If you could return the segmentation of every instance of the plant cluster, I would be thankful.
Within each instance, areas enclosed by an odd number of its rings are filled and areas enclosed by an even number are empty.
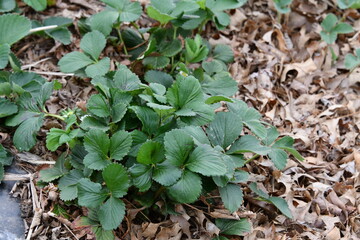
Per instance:
[[[46,112],[45,103],[57,86],[36,74],[22,71],[17,59],[10,51],[10,46],[31,32],[31,21],[18,15],[0,15],[0,65],[2,70],[10,62],[13,72],[0,71],[0,120],[8,127],[14,128],[13,143],[19,151],[28,151],[37,143],[36,135],[46,117],[55,117],[62,122],[63,128],[52,128],[47,132],[46,147],[51,151],[62,152],[54,167],[40,171],[41,181],[58,183],[61,199],[67,203],[89,208],[89,214],[82,219],[82,224],[91,226],[98,239],[114,239],[113,231],[122,223],[126,208],[125,199],[163,214],[175,213],[175,203],[194,203],[202,196],[217,190],[225,207],[231,212],[237,211],[242,204],[243,194],[240,184],[248,183],[249,173],[243,170],[244,165],[262,156],[271,160],[277,169],[285,169],[289,153],[301,161],[301,156],[293,147],[294,140],[290,137],[280,137],[277,129],[260,120],[261,114],[242,101],[231,98],[237,91],[237,84],[227,70],[234,57],[231,48],[224,45],[210,46],[200,35],[203,27],[211,19],[217,28],[225,28],[229,23],[229,16],[224,11],[242,6],[246,1],[232,0],[153,0],[146,10],[147,14],[160,24],[150,29],[140,29],[135,22],[143,12],[139,2],[128,1],[101,0],[108,5],[105,10],[91,17],[82,23],[84,34],[80,43],[80,50],[66,54],[59,62],[60,71],[89,78],[97,93],[92,95],[87,102],[86,109],[67,109],[59,115]],[[117,63],[115,71],[110,71],[110,59],[102,54],[107,44],[122,44],[126,53],[135,61],[143,64],[145,75],[138,76],[125,66]],[[53,18],[33,26],[57,25],[57,28],[40,32],[65,44],[70,43],[69,20],[62,18]],[[246,219],[236,220],[217,219],[216,224],[224,235],[241,235],[250,230],[250,226]],[[260,199],[274,204],[286,216],[291,218],[291,214],[284,199],[270,196],[253,183],[248,186]],[[3,173],[3,166],[10,164],[11,157],[0,144],[0,180]],[[165,204],[160,208],[154,204],[160,200]],[[131,22],[132,28],[123,26],[123,22]],[[151,35],[146,41],[143,36],[144,31]],[[215,112],[221,106],[227,111]],[[199,34],[193,35],[192,29],[197,29]]]

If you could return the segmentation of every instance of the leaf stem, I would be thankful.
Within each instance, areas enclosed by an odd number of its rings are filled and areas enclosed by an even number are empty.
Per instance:
[[[123,48],[125,55],[128,55],[128,52],[124,41],[123,40],[122,34],[120,28],[117,28],[117,30],[121,43],[123,43]]]
[[[260,156],[259,154],[255,154],[254,156],[249,159],[245,161],[244,165],[248,164],[249,163],[254,160]]]
[[[46,112],[45,117],[53,117],[58,119],[62,121],[65,121],[65,118],[61,116],[56,114],[47,113]]]

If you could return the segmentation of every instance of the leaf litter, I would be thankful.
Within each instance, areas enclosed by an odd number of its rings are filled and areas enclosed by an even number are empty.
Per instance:
[[[256,195],[251,194],[246,184],[242,186],[245,194],[243,207],[233,214],[229,213],[215,195],[202,197],[215,199],[211,206],[204,200],[194,205],[178,205],[176,210],[179,214],[163,218],[155,215],[150,220],[143,209],[138,209],[130,202],[126,202],[128,211],[124,222],[118,230],[118,239],[210,239],[221,231],[214,223],[216,219],[238,219],[245,216],[252,222],[252,231],[243,237],[234,239],[359,239],[360,233],[360,79],[360,67],[351,72],[345,71],[344,56],[360,47],[359,33],[341,36],[333,47],[339,59],[333,64],[325,43],[320,40],[321,20],[329,13],[342,13],[356,31],[360,30],[360,14],[355,10],[336,10],[336,1],[294,0],[291,12],[283,16],[284,25],[277,22],[275,8],[271,0],[250,1],[242,8],[231,11],[231,22],[228,29],[216,31],[209,25],[205,33],[210,44],[226,44],[231,46],[236,56],[230,70],[239,85],[238,97],[261,112],[264,120],[276,126],[281,134],[296,139],[295,146],[305,158],[302,163],[291,159],[283,172],[276,170],[265,157],[246,165],[243,170],[250,172],[250,180],[257,183],[258,188],[272,196],[284,197],[294,218],[288,219],[269,204],[258,200]],[[82,224],[80,216],[87,211],[66,206],[56,194],[57,186],[51,185],[41,188],[35,185],[38,171],[47,167],[47,165],[32,165],[18,157],[18,165],[34,175],[34,181],[17,183],[12,190],[13,196],[22,199],[22,210],[28,229],[32,229],[32,239],[94,239],[89,227]],[[16,55],[28,66],[28,70],[44,74],[49,79],[57,79],[64,87],[46,103],[51,114],[68,107],[83,107],[94,90],[88,83],[66,75],[57,76],[50,74],[60,72],[56,64],[64,54],[79,49],[80,42],[78,25],[72,29],[76,39],[69,45],[54,44],[52,40],[31,36],[16,44],[13,49],[19,49]],[[26,15],[39,20],[56,15],[72,18],[76,21],[101,10],[103,6],[97,1],[76,1],[58,1],[55,7],[46,10],[40,14],[32,12],[29,7],[19,5]],[[54,161],[57,155],[46,150],[44,141],[39,141],[32,152],[39,159]],[[105,55],[120,62],[130,64],[117,50],[110,46],[105,49]],[[40,139],[45,140],[46,130],[59,123],[49,119],[40,133]],[[154,24],[144,17],[138,23],[144,27]],[[2,144],[6,144],[7,134],[0,131]],[[158,202],[159,209],[165,206],[163,202]],[[38,61],[48,57],[50,60]]]

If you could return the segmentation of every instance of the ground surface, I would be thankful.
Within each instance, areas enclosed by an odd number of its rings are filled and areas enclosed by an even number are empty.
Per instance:
[[[285,197],[295,218],[287,219],[272,206],[256,200],[244,184],[243,189],[246,194],[244,207],[237,212],[238,216],[249,218],[253,225],[253,232],[242,238],[247,240],[256,239],[360,239],[360,139],[359,135],[360,123],[360,68],[350,73],[344,68],[344,56],[360,46],[360,13],[355,10],[338,10],[334,0],[322,1],[310,0],[294,1],[291,13],[282,17],[282,26],[278,22],[271,0],[250,0],[242,9],[232,11],[231,23],[228,29],[219,32],[209,25],[204,34],[211,44],[223,43],[232,46],[236,56],[235,61],[229,69],[239,85],[238,97],[257,109],[262,113],[264,120],[276,126],[283,135],[291,135],[296,141],[296,147],[306,159],[303,163],[291,159],[283,172],[275,170],[267,159],[260,159],[246,166],[247,171],[251,174],[251,180],[262,182],[263,186],[271,195]],[[56,15],[73,18],[76,26],[72,28],[74,42],[70,46],[64,46],[50,39],[34,36],[28,37],[14,46],[13,50],[20,59],[27,70],[38,72],[48,79],[56,79],[65,86],[55,94],[47,104],[49,111],[54,113],[64,108],[84,105],[90,94],[95,92],[86,81],[60,74],[56,63],[65,53],[79,49],[79,35],[76,21],[82,17],[87,17],[103,8],[98,1],[73,0],[65,1],[58,0],[56,6],[49,8],[43,12],[37,13],[25,6],[23,8],[25,15],[32,19],[40,19]],[[184,205],[177,208],[184,214],[150,222],[134,220],[136,215],[141,216],[140,210],[133,209],[128,212],[126,219],[118,236],[128,239],[140,239],[140,232],[145,239],[177,239],[176,236],[207,239],[205,232],[217,231],[211,223],[212,219],[219,217],[234,218],[220,204],[206,208]],[[87,239],[94,238],[86,229],[76,229],[76,220],[79,213],[78,209],[66,208],[71,218],[67,220],[61,217],[53,217],[45,214],[35,229],[35,239],[63,239],[67,237]],[[45,211],[53,210],[59,204],[56,193],[56,186],[49,186],[42,190],[38,187],[36,197],[30,195],[31,184],[23,184],[17,188],[17,195],[23,198],[24,215],[30,225],[33,219],[34,205]],[[344,19],[354,27],[355,33],[341,36],[333,47],[340,59],[333,64],[326,44],[320,40],[320,23],[327,13],[333,13]],[[32,152],[44,160],[56,160],[56,153],[47,152],[43,142],[47,129],[58,124],[56,120],[49,120],[40,133],[39,142]],[[109,46],[105,51],[105,55],[111,56],[113,60],[128,64],[119,49]],[[22,167],[30,172],[35,172],[43,167],[21,163]],[[149,24],[145,16],[138,24],[143,25]],[[9,141],[4,132],[1,142]]]

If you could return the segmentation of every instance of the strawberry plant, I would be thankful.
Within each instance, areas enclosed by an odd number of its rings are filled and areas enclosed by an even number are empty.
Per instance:
[[[360,64],[360,49],[356,49],[355,54],[356,55],[348,54],[346,55],[345,60],[345,66],[348,70],[352,70],[359,66]]]
[[[350,33],[354,31],[351,25],[339,21],[339,19],[333,14],[328,14],[324,19],[322,23],[321,22],[321,26],[323,29],[320,33],[322,40],[326,42],[330,47],[330,49],[332,56],[333,61],[334,61],[338,58],[335,53],[331,45],[335,43],[337,39],[338,34],[345,34]]]
[[[278,139],[279,135],[275,128],[267,128],[260,120],[260,114],[242,101],[216,96],[207,99],[200,82],[195,77],[178,74],[175,81],[167,80],[145,84],[125,66],[119,65],[117,71],[93,78],[92,82],[100,93],[91,96],[87,104],[87,112],[75,112],[77,122],[72,122],[61,132],[60,137],[56,137],[57,131],[49,131],[47,145],[53,151],[64,142],[73,141],[71,154],[62,156],[55,167],[40,172],[43,181],[59,180],[60,198],[90,209],[90,215],[84,221],[91,226],[100,240],[104,236],[112,236],[111,231],[119,226],[125,213],[124,197],[136,200],[151,208],[156,201],[163,200],[169,207],[176,203],[193,203],[203,194],[217,189],[226,208],[233,212],[239,208],[242,202],[242,190],[238,184],[247,182],[248,173],[240,169],[244,164],[261,155],[266,156],[273,161],[276,168],[283,169],[287,161],[287,151],[299,159],[303,159],[293,147],[293,140],[289,137]],[[227,101],[228,112],[214,113],[217,101]],[[78,126],[77,131],[82,132],[71,135],[67,132],[73,126]],[[252,131],[252,135],[240,135],[245,127]],[[284,212],[289,213],[286,204],[276,205]],[[262,199],[277,203],[278,197],[268,197]],[[254,153],[254,158],[245,159],[244,153]],[[146,205],[143,196],[147,196]]]

